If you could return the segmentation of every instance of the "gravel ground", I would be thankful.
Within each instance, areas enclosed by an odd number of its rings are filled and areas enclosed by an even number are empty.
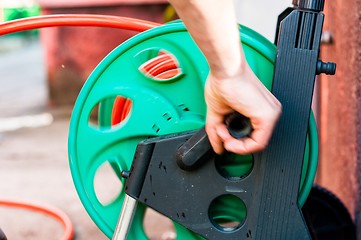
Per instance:
[[[106,239],[87,215],[75,191],[70,173],[67,157],[67,133],[68,119],[60,119],[53,122],[51,125],[37,128],[27,128],[2,134],[0,142],[0,190],[0,197],[7,199],[17,199],[23,201],[37,202],[56,207],[68,214],[74,224],[79,239]],[[49,218],[35,212],[15,209],[3,206],[0,210],[0,225],[3,230],[9,239],[58,239],[63,230],[61,225]]]

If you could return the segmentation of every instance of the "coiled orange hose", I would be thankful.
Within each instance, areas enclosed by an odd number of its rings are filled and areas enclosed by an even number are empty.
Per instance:
[[[69,217],[62,211],[56,208],[49,206],[42,205],[34,203],[26,202],[15,200],[10,200],[0,199],[0,206],[2,205],[3,206],[17,208],[21,208],[37,212],[43,213],[53,218],[62,224],[64,228],[64,232],[61,238],[61,240],[69,240],[73,239],[74,235],[74,227]]]
[[[137,31],[141,32],[160,25],[160,24],[148,21],[141,20],[133,18],[105,15],[81,14],[56,14],[52,15],[46,15],[34,17],[19,19],[7,22],[1,23],[0,26],[0,35],[10,34],[13,33],[23,31],[49,27],[68,26],[85,26],[102,27],[117,28],[121,29]]]

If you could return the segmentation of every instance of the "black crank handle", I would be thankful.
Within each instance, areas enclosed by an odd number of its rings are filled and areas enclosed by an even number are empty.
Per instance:
[[[225,122],[225,123],[230,134],[232,136],[237,139],[241,139],[250,136],[250,135],[253,130],[251,123],[249,118],[237,112],[234,112],[226,117]]]
[[[210,143],[204,127],[197,132],[186,142],[179,148],[176,154],[177,164],[181,169],[189,171],[194,170],[200,167],[205,161],[209,159],[215,154]],[[249,118],[246,117],[236,112],[231,114],[226,117],[225,122],[229,132],[234,138],[240,139],[246,137],[250,135],[253,129],[250,122]]]

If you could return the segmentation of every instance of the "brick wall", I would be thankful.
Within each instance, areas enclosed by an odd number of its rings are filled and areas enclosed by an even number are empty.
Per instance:
[[[361,36],[361,0],[334,0],[332,1],[326,1],[325,8],[326,19],[325,20],[324,31],[329,31],[332,35],[332,43],[323,46],[321,55],[324,61],[333,61],[337,62],[337,71],[335,76],[321,76],[320,83],[320,160],[317,182],[326,187],[337,195],[345,204],[355,219],[357,226],[361,231],[361,199],[360,195],[361,177]],[[361,239],[360,231],[357,238]]]

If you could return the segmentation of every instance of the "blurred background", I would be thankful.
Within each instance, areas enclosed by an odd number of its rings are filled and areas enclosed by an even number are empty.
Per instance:
[[[89,75],[99,62],[115,47],[136,33],[132,31],[90,27],[57,27],[16,33],[0,37],[0,198],[39,202],[59,208],[69,216],[75,227],[77,239],[107,239],[103,233],[98,229],[87,214],[76,193],[69,170],[67,151],[68,126],[73,105],[80,90]],[[320,159],[316,182],[330,190],[342,200],[354,219],[357,226],[361,229],[360,213],[361,165],[361,81],[360,2],[355,0],[345,1],[326,1],[325,8],[326,15],[321,54],[323,60],[338,62],[336,76],[322,76],[317,78],[313,106],[319,130]],[[138,18],[155,22],[162,23],[175,18],[166,0],[0,0],[0,22],[47,14],[84,13],[113,15]],[[0,228],[4,230],[9,239],[60,239],[63,229],[60,223],[35,212],[23,211],[0,205]],[[259,32],[272,42],[274,41],[277,17],[285,8],[292,6],[292,0],[269,1],[263,0],[235,0],[238,22]],[[153,221],[146,223],[148,236],[152,239],[174,239],[169,221],[149,212]],[[109,182],[107,169],[99,175],[99,195],[106,195],[114,189]],[[154,218],[161,222],[162,227],[155,223]]]

